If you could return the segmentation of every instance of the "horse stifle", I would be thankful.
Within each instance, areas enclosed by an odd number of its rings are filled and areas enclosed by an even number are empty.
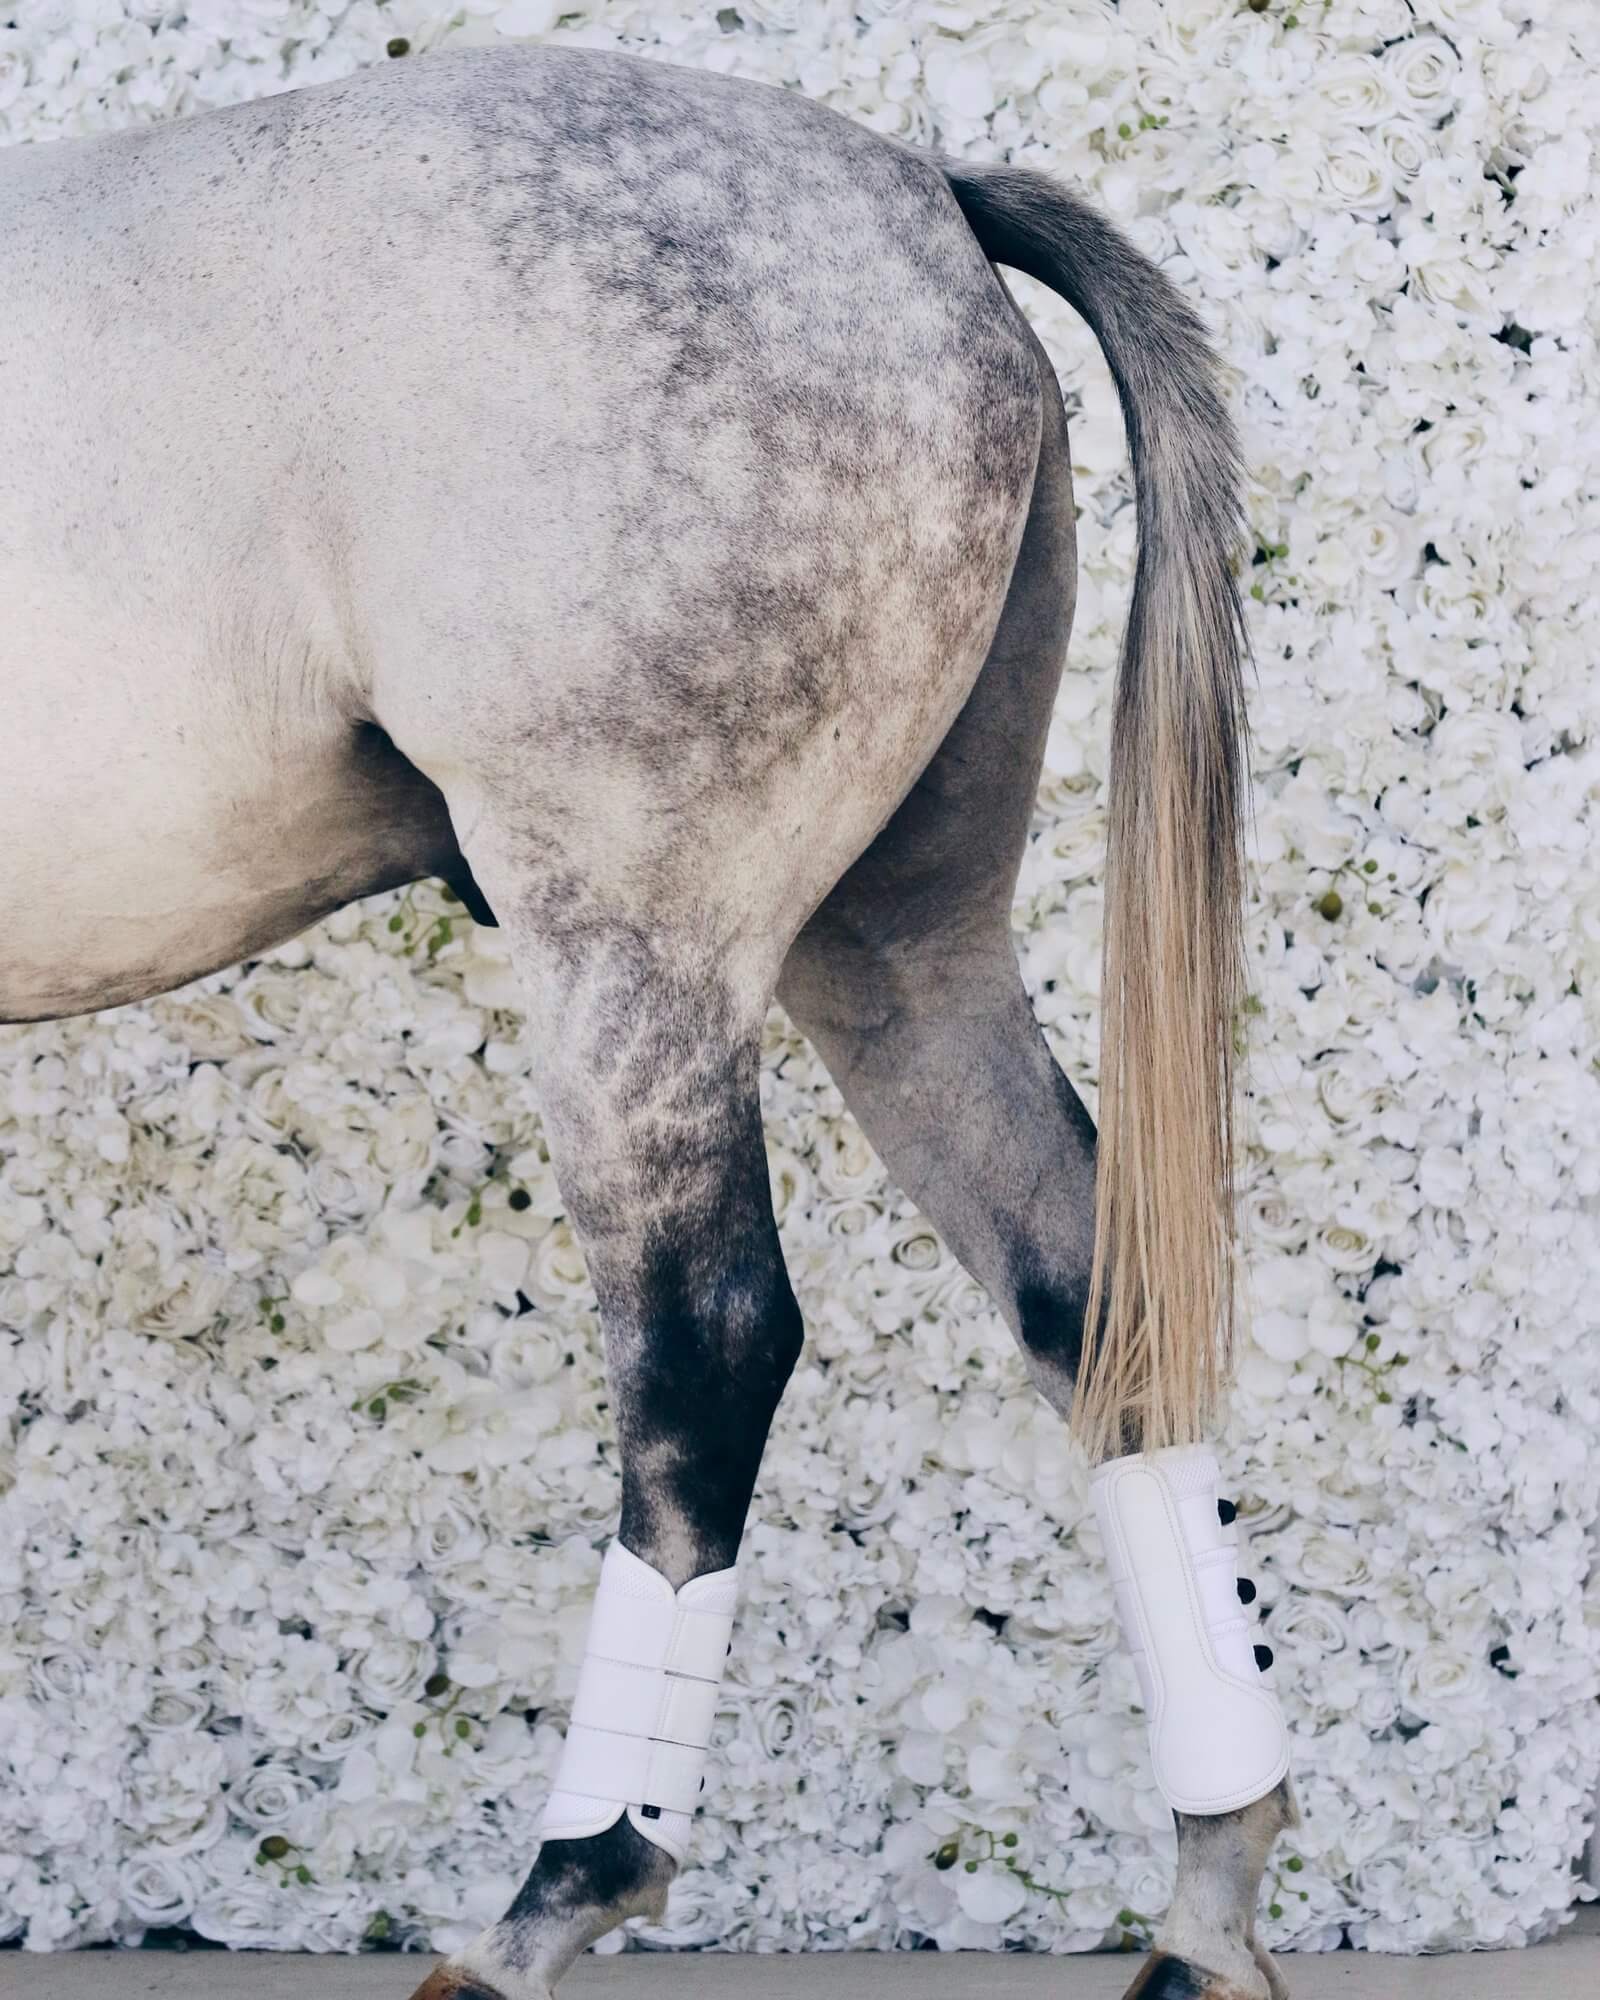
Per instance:
[[[10,881],[0,1020],[64,1017],[156,994],[282,941],[347,901],[432,873],[507,932],[537,1045],[546,1132],[601,1307],[623,1468],[620,1531],[605,1560],[569,1735],[533,1870],[505,1917],[420,1989],[428,2000],[543,2000],[578,1951],[629,1914],[659,1912],[698,1802],[736,1597],[735,1561],[764,1439],[803,1338],[771,1211],[758,1102],[758,1035],[774,993],[812,1038],[876,1149],[1005,1314],[1039,1388],[1102,1463],[1091,1488],[1180,1846],[1176,1897],[1135,1993],[1260,2000],[1286,1991],[1253,1928],[1266,1854],[1293,1814],[1285,1728],[1237,1589],[1234,1532],[1206,1438],[1228,1359],[1232,1031],[1241,984],[1240,468],[1201,327],[1170,284],[1108,224],[1037,172],[935,159],[784,92],[616,55],[513,48],[439,56],[137,132],[7,152],[0,161],[0,729],[7,759],[0,828]],[[1134,463],[1140,551],[1114,716],[1099,1136],[1048,1051],[1021,983],[1008,919],[1076,595],[1074,513],[1059,387],[994,265],[1042,279],[1088,320],[1116,375]]]

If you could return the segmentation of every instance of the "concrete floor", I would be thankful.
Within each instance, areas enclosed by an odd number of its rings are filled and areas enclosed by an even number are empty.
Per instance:
[[[1119,2000],[1137,1969],[1137,1959],[1119,1957],[910,1953],[773,1955],[691,1954],[586,1955],[562,1985],[562,2000],[973,2000]],[[50,1956],[0,1952],[0,2000],[405,2000],[433,1962],[419,1956],[305,1957],[256,1953],[91,1951]],[[1283,1964],[1295,2000],[1578,2000],[1600,1994],[1600,1906],[1591,1906],[1555,1942],[1528,1950],[1429,1958],[1394,1958],[1349,1952],[1287,1959]]]

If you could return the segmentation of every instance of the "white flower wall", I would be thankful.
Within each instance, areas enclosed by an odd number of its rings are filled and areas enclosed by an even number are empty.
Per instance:
[[[886,132],[1052,168],[1092,193],[1203,307],[1229,360],[1250,465],[1258,854],[1246,1212],[1254,1302],[1228,1450],[1293,1728],[1304,1819],[1267,1882],[1269,1940],[1309,1948],[1521,1944],[1561,1921],[1600,1763],[1600,1081],[1600,756],[1591,739],[1600,564],[1596,14],[1590,0],[739,0],[731,7],[540,0],[14,0],[0,11],[0,135],[32,142],[164,118],[464,42],[519,36],[631,49],[797,87]],[[0,1935],[49,1949],[184,1924],[228,1944],[343,1951],[365,1942],[458,1944],[501,1910],[529,1861],[618,1477],[591,1295],[543,1152],[514,985],[499,944],[425,886],[351,910],[268,959],[104,1017],[0,1034]],[[1026,1383],[996,1314],[884,1177],[811,1052],[775,1012],[763,1080],[774,1193],[810,1337],[759,1484],[710,1802],[656,1944],[1091,1947],[1145,1930],[1167,1898],[1174,1858],[1075,1456]],[[1068,1071],[1093,1084],[1109,671],[1128,596],[1134,533],[1120,422],[1093,341],[1058,301],[1022,284],[1072,398],[1084,570],[1075,641],[1017,910],[1027,979]]]

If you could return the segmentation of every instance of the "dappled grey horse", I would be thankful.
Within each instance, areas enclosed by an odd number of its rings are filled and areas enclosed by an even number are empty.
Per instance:
[[[784,92],[607,54],[511,49],[444,55],[164,126],[0,156],[0,841],[9,881],[0,1020],[49,1019],[143,998],[272,946],[350,900],[433,873],[508,935],[537,1047],[546,1132],[601,1306],[623,1465],[621,1527],[606,1556],[568,1737],[532,1873],[503,1920],[425,1983],[428,2000],[542,2000],[577,1951],[624,1917],[660,1910],[699,1796],[734,1604],[736,1557],[763,1441],[803,1337],[770,1208],[757,1091],[758,1034],[774,993],[813,1039],[874,1146],[1004,1312],[1039,1387],[1101,1463],[1090,1484],[1180,1851],[1177,1897],[1135,1991],[1256,2000],[1285,1990],[1253,1927],[1266,1853],[1293,1813],[1284,1725],[1240,1605],[1231,1514],[1204,1439],[1227,1362],[1231,1038],[1240,977],[1239,467],[1199,324],[1167,282],[1097,215],[1038,173],[934,159]],[[1075,598],[1074,514],[1058,385],[994,265],[1041,278],[1090,322],[1117,378],[1134,464],[1141,548],[1114,719],[1100,1137],[1046,1048],[1021,984],[1008,917]]]

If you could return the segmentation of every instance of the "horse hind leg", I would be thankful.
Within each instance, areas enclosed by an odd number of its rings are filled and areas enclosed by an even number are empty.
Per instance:
[[[690,1655],[673,1663],[671,1631],[647,1659],[609,1610],[603,1567],[595,1621],[623,1649],[586,1658],[557,1792],[563,1798],[525,1885],[503,1920],[434,1975],[417,2000],[544,2000],[576,1952],[622,1918],[660,1906],[694,1800],[678,1749],[706,1744],[707,1696],[660,1680],[712,1680],[703,1639],[719,1616],[768,1424],[800,1344],[800,1322],[773,1226],[759,1114],[757,1048],[781,959],[796,930],[905,794],[970,690],[999,616],[1024,518],[1038,435],[1037,385],[1014,366],[1019,336],[1007,320],[929,444],[925,472],[897,446],[895,478],[841,483],[800,463],[773,466],[774,498],[726,503],[727,539],[768,548],[770,569],[740,585],[734,633],[712,588],[635,592],[627,621],[597,615],[559,649],[534,613],[530,579],[493,558],[507,537],[497,517],[481,538],[489,567],[443,566],[463,620],[497,607],[481,648],[426,643],[449,619],[433,603],[388,606],[377,640],[373,709],[396,743],[444,792],[469,870],[500,921],[522,989],[551,1155],[600,1303],[624,1477],[619,1547],[646,1597],[716,1589],[719,1603],[692,1605]],[[613,1668],[646,1677],[690,1735],[606,1726],[622,1683]],[[805,589],[787,580],[795,551],[783,540],[784,499],[827,501],[832,525],[807,544]],[[983,441],[988,472],[942,487],[940,467],[968,433]],[[698,490],[686,525],[700,545],[722,518]],[[667,1745],[638,1755],[595,1740],[611,1733]],[[665,547],[641,550],[639,574],[670,568]],[[782,630],[766,629],[767,603],[790,603]]]
[[[1040,351],[1045,413],[1040,453],[1021,545],[990,651],[968,700],[911,792],[794,939],[779,980],[778,997],[811,1040],[891,1174],[927,1214],[1005,1316],[1044,1395],[1066,1415],[1077,1370],[1092,1248],[1095,1151],[1094,1125],[1046,1044],[1024,986],[1010,929],[1011,900],[1029,827],[1072,616],[1076,574],[1074,509],[1060,393]]]
[[[771,986],[733,952],[596,904],[586,912],[582,945],[555,945],[526,921],[515,886],[491,870],[488,882],[508,931],[540,1060],[541,1103],[553,1161],[598,1296],[623,1475],[620,1528],[605,1557],[568,1737],[531,1874],[502,1919],[425,1981],[414,2000],[545,2000],[576,1954],[628,1916],[660,1914],[696,1808],[731,1622],[739,1541],[769,1425],[801,1346],[801,1317],[784,1268],[771,1204],[758,1094],[759,1041]]]
[[[1008,921],[1071,619],[1074,576],[1073,512],[1063,416],[1052,393],[1030,514],[1000,627],[971,697],[917,786],[795,940],[779,983],[779,997],[817,1046],[849,1105],[895,1179],[934,1222],[968,1270],[983,1283],[1015,1334],[1037,1386],[1064,1418],[1071,1408],[1089,1283],[1095,1182],[1095,1127],[1045,1042],[1024,988]],[[1128,2000],[1285,2000],[1287,1987],[1253,1931],[1267,1853],[1295,1814],[1286,1778],[1264,1797],[1225,1814],[1176,1814],[1180,1861],[1172,1906]]]

